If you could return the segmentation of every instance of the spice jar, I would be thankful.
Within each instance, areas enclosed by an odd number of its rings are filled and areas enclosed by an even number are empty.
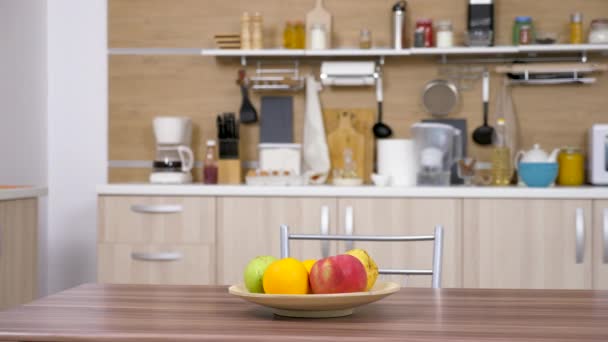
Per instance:
[[[518,45],[522,43],[520,43],[521,37],[521,27],[526,25],[529,26],[528,31],[530,44],[535,41],[534,30],[532,19],[530,16],[517,16],[514,23],[512,41],[513,45]]]
[[[564,186],[581,186],[584,182],[584,157],[579,148],[567,147],[562,149],[558,157],[559,168],[558,179],[558,184]]]
[[[305,26],[303,22],[304,21],[296,21],[294,28],[294,44],[293,44],[295,49],[303,49],[305,48],[306,40],[306,33]]]
[[[453,47],[454,43],[454,38],[452,25],[451,21],[447,20],[443,20],[438,22],[436,26],[436,47],[442,48]]]
[[[420,30],[425,33],[424,34],[424,46],[422,47],[433,47],[434,45],[433,23],[432,19],[420,19],[416,21],[416,31]]]
[[[583,18],[582,13],[576,12],[571,15],[570,28],[570,44],[583,44],[583,31],[582,24]]]
[[[592,21],[589,36],[589,44],[603,44],[608,43],[608,19],[596,19]]]
[[[359,44],[360,49],[371,49],[372,45],[372,37],[371,32],[369,29],[365,28],[360,31],[360,35]]]

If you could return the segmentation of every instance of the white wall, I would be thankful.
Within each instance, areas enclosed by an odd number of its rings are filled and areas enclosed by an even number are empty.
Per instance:
[[[47,111],[46,34],[46,0],[22,0],[16,1],[0,0],[0,76],[0,157],[0,184],[19,184],[43,186],[47,184]],[[46,199],[42,198],[39,202],[39,282],[40,294],[46,294],[46,212],[47,206]]]
[[[107,44],[106,31],[107,5],[106,0],[49,0],[47,18],[48,92],[48,182],[49,187],[48,204],[48,291],[52,293],[85,282],[96,281],[96,185],[107,182]]]

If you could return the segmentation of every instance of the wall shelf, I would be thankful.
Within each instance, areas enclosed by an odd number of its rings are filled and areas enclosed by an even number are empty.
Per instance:
[[[188,48],[112,48],[107,51],[111,55],[179,55],[225,57],[287,57],[291,58],[314,57],[378,57],[401,56],[446,56],[451,55],[468,56],[491,55],[501,56],[508,55],[545,53],[564,54],[578,53],[583,54],[594,52],[608,54],[608,44],[582,44],[578,45],[560,44],[548,45],[503,46],[487,47],[464,47],[442,48],[414,48],[398,50],[383,48],[365,50],[361,49],[298,50],[282,49],[247,50],[233,49],[235,50]]]

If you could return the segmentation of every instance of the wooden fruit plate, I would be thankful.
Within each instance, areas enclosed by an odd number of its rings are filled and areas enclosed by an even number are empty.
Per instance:
[[[275,295],[269,294],[249,293],[244,284],[234,285],[229,288],[229,293],[248,301],[254,303],[270,308],[274,314],[282,316],[306,318],[324,318],[348,316],[354,312],[354,308],[374,302],[384,298],[398,291],[401,287],[397,283],[391,282],[378,282],[370,291],[364,292],[333,294],[286,295]]]

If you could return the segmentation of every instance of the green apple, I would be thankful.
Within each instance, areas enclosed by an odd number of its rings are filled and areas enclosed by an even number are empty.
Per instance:
[[[277,260],[274,256],[258,256],[249,262],[245,270],[244,274],[244,278],[245,284],[249,292],[254,293],[264,293],[262,280],[265,271],[270,264]]]

